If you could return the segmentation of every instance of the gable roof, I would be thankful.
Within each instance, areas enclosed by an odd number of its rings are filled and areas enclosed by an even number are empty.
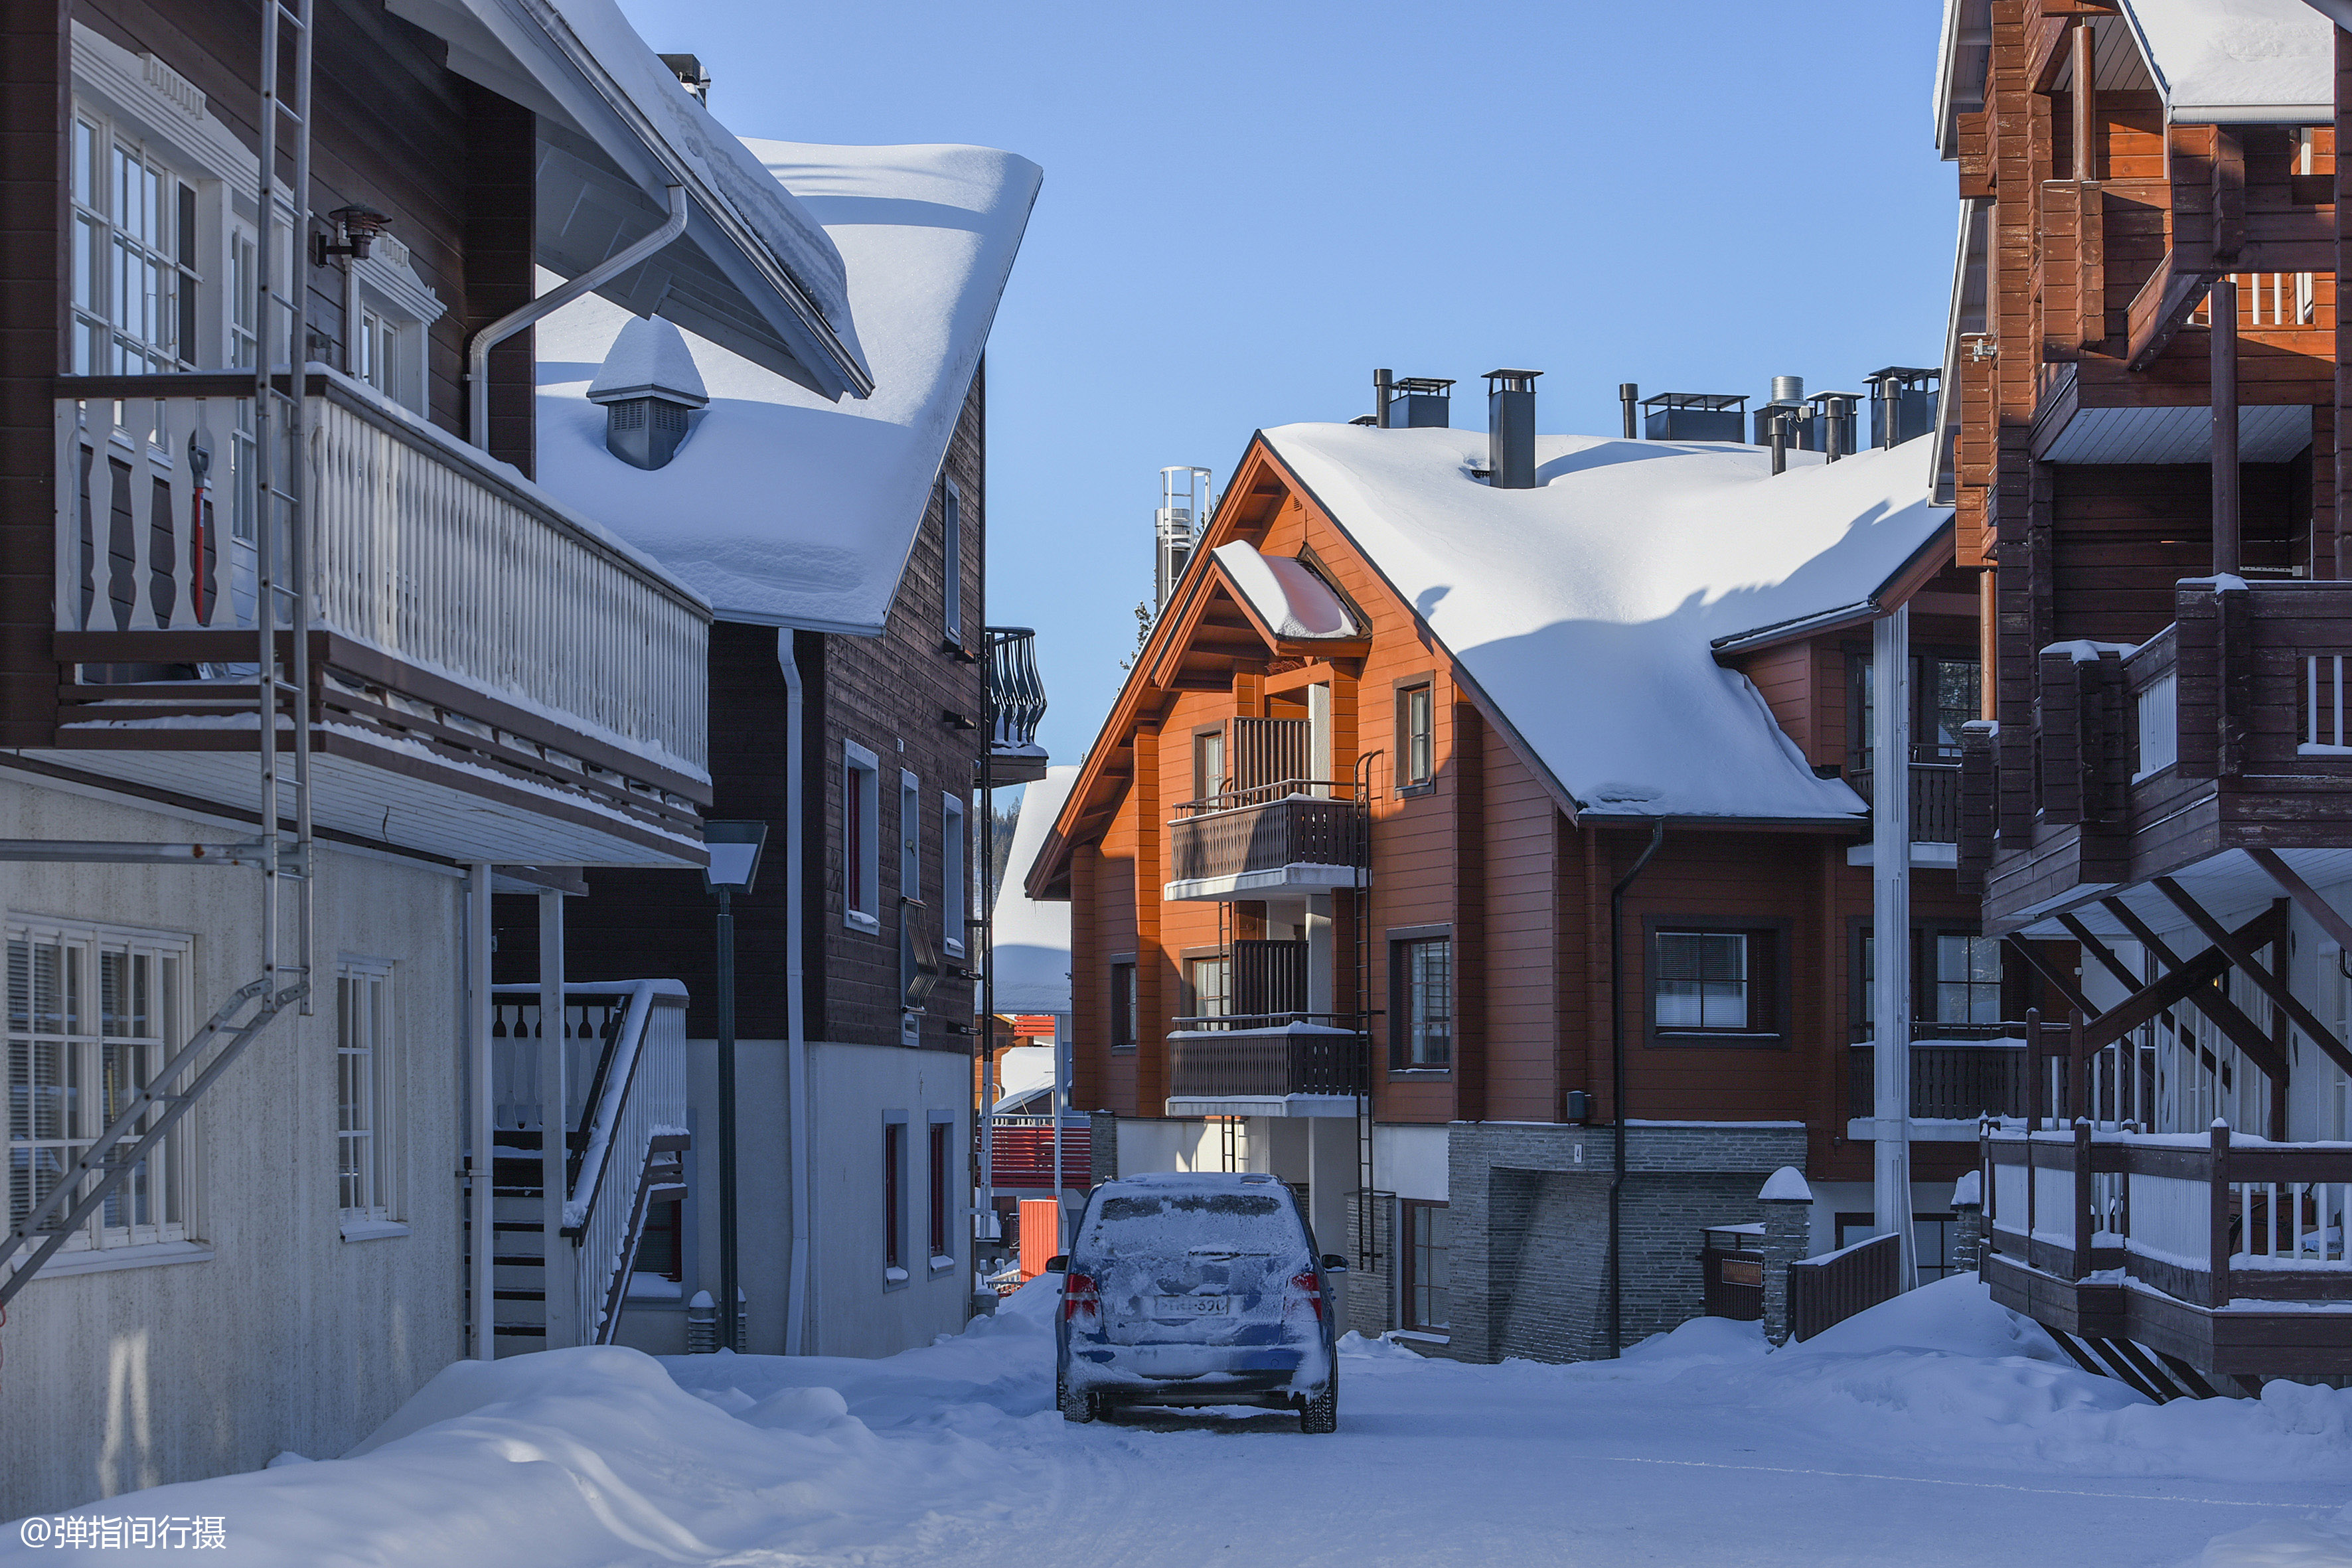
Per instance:
[[[877,380],[871,397],[839,405],[691,332],[686,342],[710,399],[670,463],[643,471],[612,456],[604,447],[605,413],[586,395],[628,316],[604,299],[581,299],[538,326],[540,483],[597,516],[710,600],[719,619],[879,636],[983,350],[1042,177],[1037,165],[1009,153],[963,146],[839,147],[752,140],[745,144],[819,223],[847,265],[848,290]]]
[[[1381,430],[1346,425],[1297,425],[1264,432],[1266,442],[1401,598],[1415,609],[1503,721],[1586,816],[1852,821],[1867,808],[1843,781],[1818,778],[1748,679],[1716,663],[1714,641],[1876,600],[1938,539],[1950,515],[1927,495],[1929,437],[1830,465],[1816,458],[1773,477],[1767,450],[1747,446],[1538,436],[1537,488],[1497,490],[1472,477],[1486,462],[1484,433],[1449,429]]]
[[[667,186],[685,187],[689,218],[684,237],[597,291],[636,314],[657,313],[828,399],[867,394],[874,381],[853,323],[843,258],[820,226],[652,52],[611,0],[385,0],[393,14],[446,40],[447,68],[532,110],[539,120],[537,259],[563,277],[576,277],[663,226],[668,216]]]

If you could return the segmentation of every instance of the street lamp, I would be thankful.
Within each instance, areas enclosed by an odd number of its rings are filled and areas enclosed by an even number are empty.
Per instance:
[[[703,828],[710,862],[704,872],[705,888],[716,894],[719,1116],[720,1321],[724,1326],[721,1342],[740,1354],[743,1351],[738,1259],[738,1194],[736,1144],[736,1014],[734,932],[731,899],[739,891],[748,896],[752,889],[768,826],[759,821],[709,821]]]

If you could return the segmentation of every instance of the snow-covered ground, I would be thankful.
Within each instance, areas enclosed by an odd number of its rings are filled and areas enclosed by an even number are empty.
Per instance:
[[[1293,1415],[1144,1411],[1079,1427],[1052,1410],[1052,1280],[1036,1282],[967,1333],[884,1361],[713,1356],[658,1362],[623,1349],[586,1349],[451,1367],[351,1456],[123,1496],[78,1511],[85,1519],[217,1520],[226,1563],[305,1568],[348,1564],[636,1565],[940,1563],[1013,1568],[1270,1561],[1291,1564],[1986,1564],[2030,1562],[2243,1568],[2352,1563],[2352,1393],[2273,1384],[2261,1401],[2147,1403],[2118,1384],[2082,1373],[2035,1327],[1992,1306],[1975,1281],[1950,1279],[1875,1310],[1803,1345],[1768,1354],[1754,1327],[1703,1319],[1608,1364],[1465,1366],[1352,1339],[1342,1347],[1340,1432],[1307,1437]],[[98,1526],[10,1525],[0,1562],[29,1561]]]

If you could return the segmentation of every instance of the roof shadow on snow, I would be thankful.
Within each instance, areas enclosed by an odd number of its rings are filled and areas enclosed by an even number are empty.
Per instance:
[[[798,199],[818,222],[829,227],[838,225],[889,226],[983,232],[988,228],[985,216],[962,207],[901,197],[798,195]]]
[[[1569,474],[1626,463],[1688,456],[1693,448],[1685,445],[1619,439],[1603,441],[1539,464],[1535,473],[1539,487]]]

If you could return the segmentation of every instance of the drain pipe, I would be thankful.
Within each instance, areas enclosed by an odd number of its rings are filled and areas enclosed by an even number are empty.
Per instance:
[[[810,1186],[814,1166],[810,1148],[809,1084],[804,986],[803,920],[805,899],[803,812],[799,806],[804,771],[803,686],[793,647],[794,632],[787,626],[778,632],[778,661],[787,687],[785,749],[791,805],[785,821],[787,1034],[792,1237],[788,1273],[786,1354],[809,1353],[803,1341],[809,1272],[809,1237],[814,1205]]]
[[[688,215],[687,193],[682,185],[667,186],[669,215],[663,226],[616,255],[478,331],[467,342],[468,438],[477,448],[487,451],[488,444],[488,356],[494,346],[656,254],[684,233]]]
[[[1612,889],[1611,898],[1611,973],[1612,1068],[1612,1113],[1616,1128],[1613,1171],[1609,1190],[1609,1323],[1612,1357],[1622,1355],[1621,1194],[1627,1174],[1627,1121],[1625,1103],[1626,1061],[1624,1030],[1622,941],[1623,902],[1627,891],[1662,846],[1665,822],[1662,817],[1654,822],[1652,836],[1638,859]]]

